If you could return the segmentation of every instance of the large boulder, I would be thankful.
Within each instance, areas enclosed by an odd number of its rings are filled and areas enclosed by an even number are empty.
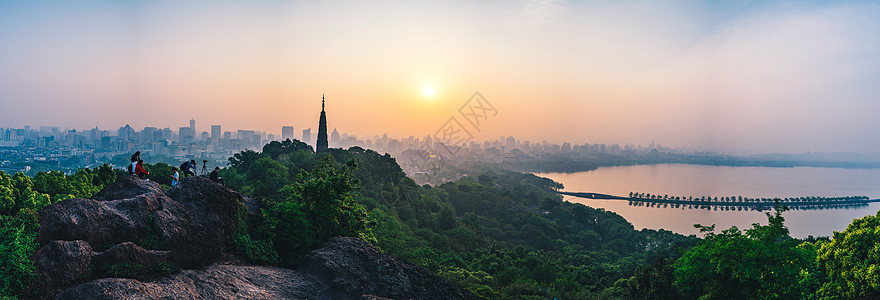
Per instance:
[[[477,299],[476,295],[453,285],[426,270],[382,253],[376,248],[362,240],[350,237],[336,237],[327,242],[322,248],[310,252],[305,258],[301,269],[326,285],[336,297],[350,299],[365,296],[399,299]]]
[[[62,241],[80,241],[91,248],[101,250],[110,249],[92,257],[93,277],[124,275],[140,276],[179,267],[198,268],[219,261],[228,236],[233,230],[235,212],[245,207],[240,202],[241,195],[204,178],[187,178],[169,193],[181,202],[173,200],[155,183],[132,177],[124,177],[98,193],[96,199],[71,199],[58,202],[48,206],[40,211],[40,231],[38,239],[41,244],[53,244]],[[71,282],[63,278],[59,280],[47,277],[43,282],[48,286],[58,286]],[[40,273],[52,273],[61,271],[48,262]]]
[[[60,294],[56,299],[317,299],[479,299],[473,293],[450,284],[425,270],[381,253],[371,245],[356,238],[334,238],[323,247],[310,253],[304,266],[296,270],[257,266],[213,265],[201,270],[185,270],[180,273],[154,281],[144,282],[133,279],[100,279],[73,287]]]
[[[135,196],[150,193],[157,193],[162,194],[163,190],[159,184],[153,181],[145,180],[139,178],[136,176],[132,175],[119,178],[112,184],[107,186],[93,196],[92,198],[99,201],[106,201],[124,199],[135,197]]]
[[[149,275],[160,275],[164,273],[169,273],[178,267],[171,255],[171,251],[147,250],[131,242],[125,242],[116,245],[105,251],[97,254],[92,257],[92,264],[96,273],[94,275],[102,277],[139,277]]]
[[[53,241],[47,244],[38,250],[36,256],[36,263],[39,276],[41,281],[49,286],[64,285],[73,283],[87,275],[93,254],[92,249],[88,243],[81,240],[75,241]]]
[[[199,259],[208,264],[219,259],[223,251],[228,236],[234,233],[237,213],[244,199],[242,195],[201,176],[183,178],[180,183],[166,192],[167,196],[179,203],[187,211],[194,228],[191,234],[195,238],[194,259]]]
[[[123,242],[132,242],[139,243],[155,231],[165,232],[165,244],[171,245],[181,238],[179,231],[186,230],[187,218],[185,211],[182,207],[163,194],[153,192],[134,196],[126,199],[101,201],[90,199],[70,199],[58,202],[48,206],[40,211],[40,234],[38,238],[42,244],[53,240],[83,240],[87,242],[94,248],[102,249]],[[157,219],[162,223],[174,224],[182,228],[156,228]],[[161,210],[168,210],[159,217],[155,213]],[[175,220],[167,220],[171,216]]]

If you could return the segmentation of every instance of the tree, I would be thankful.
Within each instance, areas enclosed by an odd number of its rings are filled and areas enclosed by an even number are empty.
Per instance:
[[[50,171],[48,172],[38,172],[33,178],[33,190],[49,195],[52,199],[59,200],[56,198],[60,195],[68,195],[72,188],[67,181],[65,174],[59,171]]]
[[[30,209],[39,210],[51,203],[49,195],[33,191],[33,182],[30,177],[27,176],[22,173],[17,173],[11,177],[11,181],[13,188],[13,194],[15,197],[15,205],[11,213],[15,213],[22,209]]]
[[[818,252],[817,260],[820,272],[827,277],[827,281],[823,283],[818,293],[819,296],[833,298],[837,297],[852,299],[875,299],[880,298],[880,253],[877,245],[880,245],[880,214],[873,216],[868,216],[855,220],[842,232],[835,232],[832,241],[827,243],[821,243]]]
[[[173,173],[171,169],[173,167],[165,163],[160,162],[155,164],[145,164],[145,168],[150,172],[149,179],[163,185],[170,186],[171,184],[171,177]]]
[[[798,247],[798,242],[788,236],[788,230],[784,225],[784,219],[781,214],[788,208],[780,205],[777,198],[774,214],[766,213],[769,225],[753,224],[753,228],[746,230],[745,234],[734,226],[718,234],[714,234],[714,226],[706,227],[694,225],[706,233],[705,239],[682,256],[675,264],[676,285],[682,292],[686,298],[694,299],[699,298],[715,299],[719,298],[740,299],[767,298],[771,299],[790,298],[797,298],[813,293],[813,285],[807,283],[809,274],[815,273],[814,253],[806,248]]]
[[[675,278],[674,274],[675,268],[672,261],[664,257],[659,257],[649,264],[638,268],[635,275],[629,279],[627,281],[623,291],[623,299],[680,299],[681,295],[674,285]]]
[[[265,145],[262,150],[263,154],[268,155],[274,159],[278,159],[280,155],[287,154],[291,154],[303,151],[313,154],[314,152],[311,146],[305,143],[295,139],[293,140],[287,139],[281,142],[273,141]]]
[[[246,172],[249,168],[251,163],[255,162],[262,157],[262,154],[251,150],[246,150],[239,153],[235,153],[233,156],[228,159],[229,165],[239,170],[239,172]]]
[[[357,168],[357,163],[353,160],[340,167],[336,167],[328,158],[312,172],[305,172],[303,181],[285,187],[282,193],[288,194],[288,201],[294,201],[302,204],[307,213],[308,218],[314,228],[315,242],[320,244],[335,236],[353,236],[375,244],[376,240],[370,227],[370,218],[366,211],[353,197],[352,193],[357,189],[358,181],[353,177],[353,173]]]
[[[438,225],[440,230],[446,230],[450,229],[455,228],[456,222],[456,216],[454,206],[447,204],[441,206],[441,208],[438,220]]]
[[[78,198],[89,198],[100,191],[101,187],[94,185],[96,175],[88,169],[80,169],[71,176],[67,176],[67,180],[70,190],[65,193],[69,195]]]
[[[282,165],[278,162],[269,157],[263,157],[250,164],[247,170],[247,181],[242,191],[256,196],[268,196],[273,195],[279,191],[289,182],[288,168]]]
[[[304,211],[302,203],[291,201],[268,201],[262,212],[264,223],[259,230],[266,234],[266,239],[272,242],[273,247],[278,254],[278,257],[281,264],[287,266],[295,265],[301,256],[310,250],[314,243],[314,234],[313,227],[306,215]]]

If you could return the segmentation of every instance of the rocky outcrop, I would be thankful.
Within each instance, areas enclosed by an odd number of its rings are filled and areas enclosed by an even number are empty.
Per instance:
[[[236,213],[243,201],[242,195],[218,184],[204,177],[185,177],[180,184],[167,191],[167,196],[184,207],[195,229],[191,234],[197,243],[188,254],[192,256],[183,259],[187,261],[195,261],[205,264],[213,262],[220,258],[225,246],[227,236],[233,233],[233,227],[236,220]]]
[[[462,299],[477,298],[474,294],[459,288],[441,279],[429,271],[402,261],[394,257],[382,253],[376,248],[361,239],[347,237],[336,237],[327,242],[322,248],[313,251],[306,256],[301,269],[325,285],[338,298],[353,298],[365,295],[396,299]]]
[[[187,270],[169,277],[150,282],[143,282],[132,279],[100,279],[71,288],[59,295],[58,299],[278,299],[478,299],[476,295],[452,285],[423,269],[405,263],[393,257],[381,253],[374,247],[359,239],[338,237],[333,239],[323,247],[310,253],[302,267],[296,270],[271,267],[249,266],[214,265],[202,270]]]
[[[54,240],[84,240],[94,248],[106,248],[122,242],[139,242],[147,237],[151,232],[168,231],[164,236],[164,244],[171,245],[180,243],[179,239],[186,236],[185,232],[174,234],[176,232],[187,229],[188,218],[186,212],[182,206],[168,198],[157,184],[142,180],[132,176],[122,178],[105,188],[99,195],[103,193],[102,200],[86,199],[69,199],[48,206],[39,212],[41,222],[40,234],[38,239],[42,244]],[[125,186],[135,189],[143,193],[133,195],[123,191]],[[127,195],[131,197],[109,200],[105,195]],[[161,211],[160,222],[156,222],[156,211]],[[166,223],[171,226],[162,226]]]
[[[154,181],[142,180],[133,175],[116,179],[115,183],[109,185],[94,195],[92,198],[99,201],[107,201],[131,198],[142,194],[155,193],[163,194],[163,192],[160,185]]]
[[[165,193],[157,184],[134,177],[125,177],[108,186],[92,199],[69,199],[51,205],[40,211],[41,228],[38,239],[43,246],[36,255],[40,284],[46,290],[42,297],[57,295],[59,299],[242,299],[466,299],[477,298],[472,293],[453,286],[427,271],[384,254],[374,247],[359,239],[338,237],[306,256],[301,267],[295,270],[270,267],[215,264],[221,260],[227,240],[239,228],[246,209],[248,219],[257,218],[261,199],[247,197],[202,177],[187,177]]]
[[[233,220],[227,211],[236,208],[241,195],[202,178],[186,178],[176,188],[175,200],[168,196],[158,184],[131,176],[122,178],[107,186],[92,199],[68,199],[48,206],[40,211],[40,232],[38,239],[44,246],[38,252],[37,258],[40,271],[41,284],[50,290],[70,284],[87,277],[92,278],[115,276],[140,277],[157,274],[181,267],[200,267],[216,262],[222,253],[225,239]]]

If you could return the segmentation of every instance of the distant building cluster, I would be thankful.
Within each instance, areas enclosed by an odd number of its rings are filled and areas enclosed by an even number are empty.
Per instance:
[[[165,156],[180,159],[187,157],[209,157],[223,161],[235,153],[248,149],[260,151],[265,144],[275,140],[296,139],[294,126],[282,126],[280,135],[251,130],[223,131],[222,125],[210,125],[210,131],[200,131],[194,119],[189,121],[189,126],[179,127],[176,131],[170,128],[146,127],[138,131],[128,125],[115,130],[103,130],[96,127],[85,131],[50,126],[15,128],[0,128],[0,170],[11,171],[27,171],[27,165],[20,162],[49,163],[54,162],[61,166],[61,161],[75,159],[77,167],[90,167],[100,162],[106,162],[116,155],[138,151],[147,155]],[[364,138],[339,132],[335,127],[328,137],[327,120],[322,96],[322,108],[317,139],[313,139],[310,128],[302,130],[299,139],[312,146],[319,152],[328,148],[347,148],[357,146],[393,155],[409,174],[423,172],[431,165],[424,163],[430,160],[479,161],[488,162],[514,162],[541,159],[546,155],[567,154],[600,153],[616,155],[626,152],[630,154],[650,154],[659,150],[672,153],[676,150],[655,146],[652,141],[650,146],[590,144],[572,145],[567,142],[558,144],[545,141],[535,142],[517,139],[512,136],[501,136],[497,139],[480,142],[472,141],[458,145],[447,145],[441,139],[428,135],[421,137],[391,138],[386,134]]]
[[[97,128],[82,131],[54,126],[42,126],[38,128],[27,126],[23,128],[0,128],[0,170],[13,162],[31,162],[60,161],[69,157],[79,157],[81,166],[88,166],[100,161],[107,161],[115,155],[137,151],[147,154],[174,157],[210,157],[224,159],[237,152],[247,149],[260,150],[265,143],[283,138],[293,138],[293,126],[282,127],[282,136],[264,132],[251,130],[223,131],[221,125],[210,125],[210,131],[199,131],[194,120],[189,120],[189,126],[174,129],[168,128],[146,127],[138,131],[128,125],[115,130],[109,130]],[[25,171],[7,168],[6,171]]]
[[[245,149],[260,150],[268,142],[289,139],[299,139],[314,147],[317,143],[309,128],[302,130],[298,137],[293,126],[280,127],[281,135],[251,130],[223,131],[222,125],[211,125],[209,131],[199,131],[194,120],[190,120],[188,126],[174,130],[170,128],[146,127],[138,131],[128,125],[114,130],[94,128],[82,131],[52,126],[13,128],[0,128],[0,171],[5,164],[16,161],[59,161],[76,155],[82,159],[81,166],[89,166],[119,154],[137,151],[147,154],[181,158],[198,156],[224,159]],[[357,146],[396,156],[402,165],[412,160],[411,156],[430,155],[455,160],[497,162],[539,159],[545,155],[563,153],[596,153],[619,154],[625,151],[635,151],[646,153],[658,148],[654,145],[648,146],[591,144],[573,145],[567,142],[560,144],[545,141],[535,142],[517,139],[512,136],[502,136],[497,139],[480,142],[472,141],[465,145],[448,146],[429,135],[418,137],[392,138],[385,134],[378,136],[360,137],[339,132],[335,127],[330,134],[325,134],[329,148],[345,148]],[[429,154],[423,153],[431,149]]]

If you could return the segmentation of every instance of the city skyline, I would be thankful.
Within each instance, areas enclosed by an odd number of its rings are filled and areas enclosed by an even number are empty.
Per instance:
[[[49,124],[81,130],[125,126],[139,128],[194,119],[235,128],[274,132],[286,125],[317,130],[320,94],[327,94],[327,111],[332,113],[331,126],[359,136],[385,132],[398,137],[434,135],[477,91],[497,109],[497,115],[472,132],[475,141],[508,136],[559,143],[646,144],[653,140],[677,147],[750,153],[880,152],[880,120],[873,115],[880,107],[874,82],[880,81],[880,38],[875,33],[880,26],[880,4],[860,1],[690,1],[606,3],[532,0],[515,2],[473,2],[457,1],[408,3],[339,1],[326,3],[260,2],[256,3],[172,2],[104,2],[0,3],[0,105],[3,111],[0,127]]]

